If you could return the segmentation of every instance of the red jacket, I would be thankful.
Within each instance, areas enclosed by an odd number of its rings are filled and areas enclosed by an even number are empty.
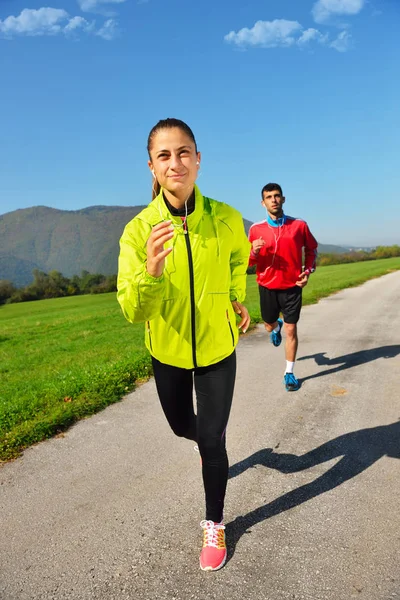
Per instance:
[[[252,225],[249,231],[249,239],[251,243],[260,237],[266,242],[257,255],[251,249],[249,265],[256,265],[257,283],[269,289],[285,289],[294,287],[304,267],[312,273],[316,268],[317,242],[311,233],[305,221],[285,215],[280,221],[281,225],[277,226],[271,218]],[[304,249],[304,262],[303,259],[303,247]]]

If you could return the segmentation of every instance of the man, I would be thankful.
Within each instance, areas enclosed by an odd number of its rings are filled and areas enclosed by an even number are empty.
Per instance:
[[[306,222],[286,215],[282,208],[285,201],[281,186],[275,183],[269,183],[263,187],[261,204],[266,208],[267,220],[252,225],[249,232],[249,239],[252,245],[249,265],[256,265],[257,282],[259,286],[261,314],[272,343],[276,347],[280,345],[282,340],[281,329],[285,323],[286,341],[285,349],[286,359],[286,368],[284,376],[284,384],[287,391],[297,391],[301,385],[293,373],[298,345],[297,327],[302,303],[302,289],[307,284],[309,276],[315,269],[318,244],[310,231]],[[304,268],[303,265],[303,247],[304,249]],[[283,321],[279,316],[282,311]]]

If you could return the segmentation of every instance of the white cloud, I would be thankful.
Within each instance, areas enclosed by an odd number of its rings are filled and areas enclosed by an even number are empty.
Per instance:
[[[310,42],[315,41],[322,44],[326,44],[328,40],[329,36],[328,34],[323,34],[319,31],[313,28],[308,29],[303,31],[300,37],[298,38],[297,43],[300,46],[304,46]]]
[[[270,22],[262,21],[257,21],[252,29],[244,28],[236,32],[232,31],[224,37],[225,41],[236,45],[242,48],[251,47],[261,47],[265,48],[282,47],[291,47],[296,46],[300,48],[307,48],[310,44],[315,43],[332,48],[340,52],[344,52],[349,48],[351,37],[347,31],[342,31],[334,41],[330,41],[328,33],[323,34],[318,29],[312,28],[304,30],[301,24],[296,21],[275,20]]]
[[[121,4],[127,0],[77,0],[80,7],[83,12],[92,12],[111,15],[114,14],[112,11],[110,11],[107,5],[114,4]]]
[[[280,46],[292,46],[295,42],[294,34],[303,28],[297,21],[290,21],[282,19],[277,19],[273,21],[257,21],[251,29],[247,28],[243,28],[237,32],[232,31],[224,37],[225,41],[235,44],[240,47],[253,46],[259,46],[269,48]]]
[[[317,0],[312,9],[312,13],[314,20],[318,23],[324,23],[330,20],[331,16],[344,16],[342,15],[350,16],[358,14],[362,9],[366,1],[367,0]]]
[[[117,22],[111,18],[105,21],[101,28],[96,31],[94,22],[89,22],[81,16],[70,17],[66,10],[47,7],[43,7],[38,9],[23,9],[19,16],[10,16],[3,20],[0,20],[0,37],[9,39],[14,37],[23,35],[28,36],[38,36],[63,34],[67,36],[75,36],[79,32],[92,33],[101,37],[106,40],[110,40],[114,38],[117,32]]]
[[[336,39],[328,45],[332,48],[340,52],[346,52],[349,48],[351,44],[351,41],[352,37],[346,30],[341,32],[340,32]]]
[[[69,20],[68,24],[65,26],[63,31],[68,34],[69,33],[73,33],[80,29],[86,31],[90,31],[93,27],[95,23],[90,23],[84,18],[79,16],[75,16]]]
[[[19,16],[10,16],[0,22],[0,34],[9,37],[18,34],[23,34],[32,36],[41,35],[55,35],[61,31],[61,23],[64,23],[68,18],[68,14],[65,10],[46,7],[38,9],[23,9]]]
[[[96,36],[97,35],[108,41],[112,40],[113,39],[118,35],[119,31],[118,32],[117,22],[113,19],[108,19],[104,24],[101,29],[100,29],[96,32]]]

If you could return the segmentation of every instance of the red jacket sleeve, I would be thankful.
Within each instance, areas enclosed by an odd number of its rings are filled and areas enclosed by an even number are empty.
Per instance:
[[[305,223],[304,240],[305,270],[309,270],[311,272],[315,271],[316,267],[317,252],[318,244],[315,238],[311,233],[307,223]]]
[[[257,262],[258,255],[255,254],[251,245],[251,249],[249,257],[249,266],[252,266],[258,263]],[[253,240],[255,239],[252,231],[252,227],[251,226],[249,232],[248,237],[249,241],[252,245]]]

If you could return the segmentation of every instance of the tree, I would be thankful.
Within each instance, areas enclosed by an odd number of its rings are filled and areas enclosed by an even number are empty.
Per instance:
[[[12,283],[10,281],[6,280],[0,280],[0,305],[3,304],[15,293],[16,289]]]

